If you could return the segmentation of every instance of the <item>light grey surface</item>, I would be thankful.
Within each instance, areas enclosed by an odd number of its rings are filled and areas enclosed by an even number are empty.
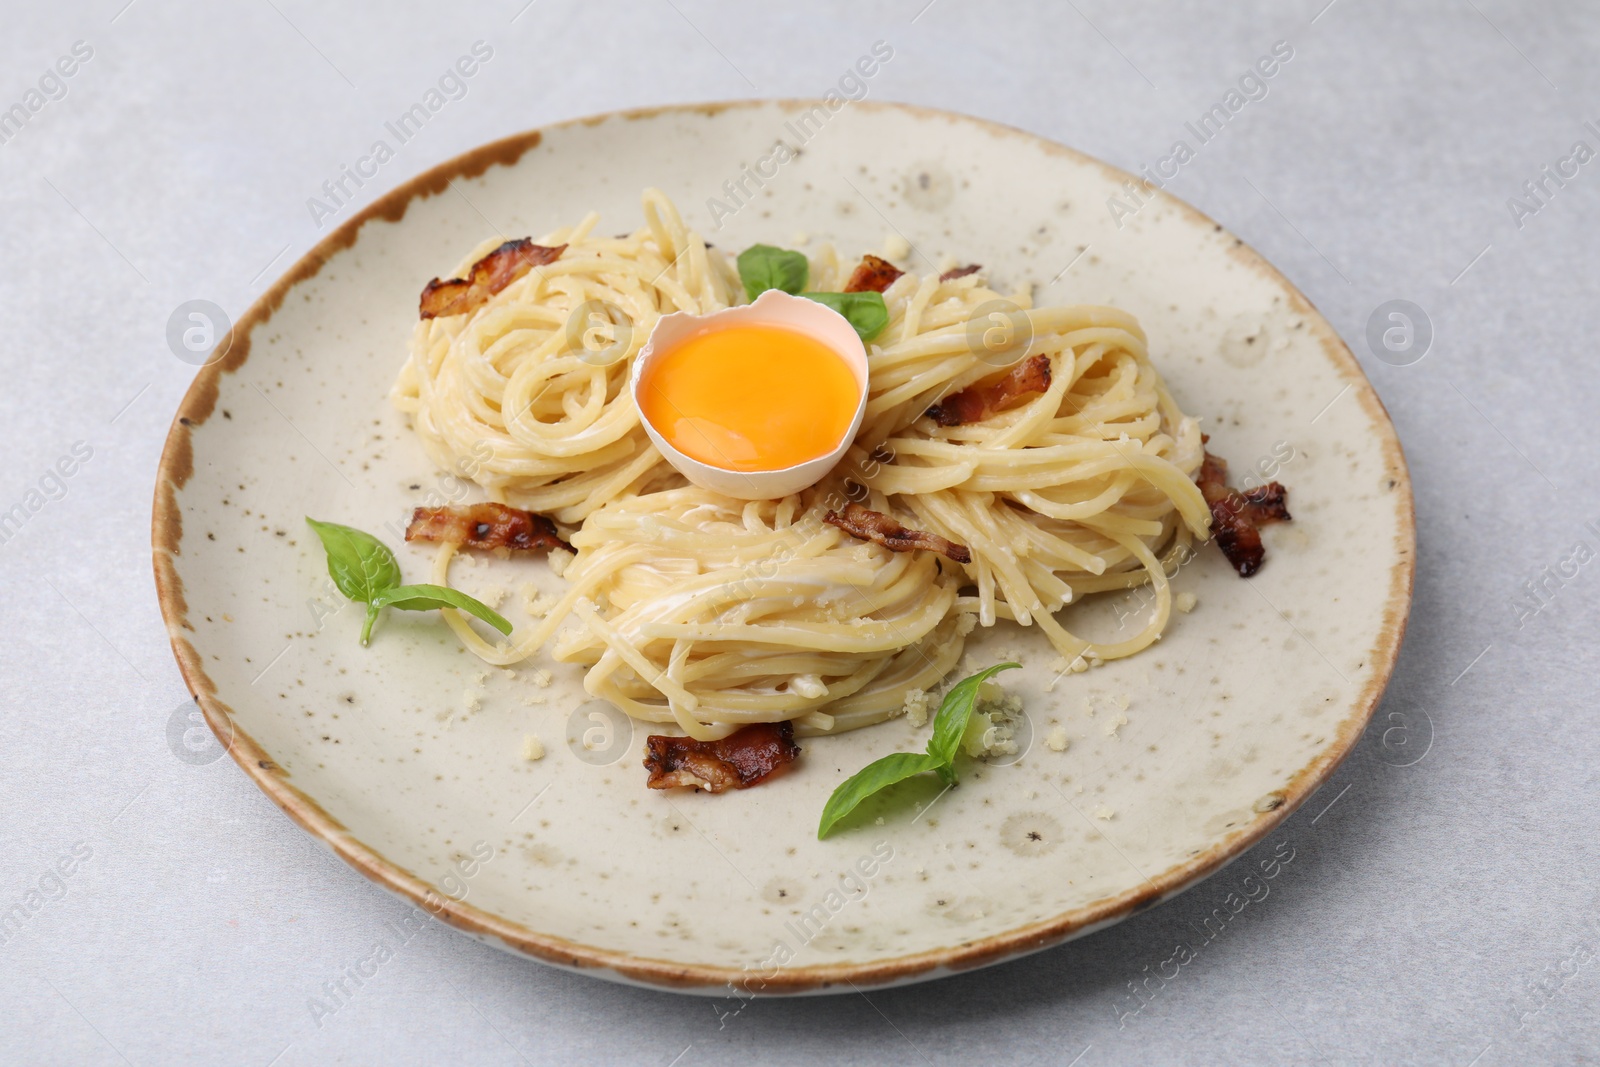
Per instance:
[[[514,0],[448,5],[99,0],[91,5],[9,5],[0,39],[0,107],[10,106],[80,39],[94,55],[0,152],[0,316],[6,324],[0,512],[26,496],[79,441],[93,454],[0,549],[6,714],[0,721],[0,910],[41,885],[53,891],[0,948],[0,1063],[933,1062],[1511,1064],[1600,1055],[1600,861],[1596,855],[1596,562],[1576,567],[1535,615],[1512,607],[1523,583],[1600,539],[1594,301],[1600,162],[1589,163],[1519,228],[1506,201],[1581,140],[1598,150],[1600,14],[1569,5],[1450,0],[1396,10],[1371,0],[1195,5],[903,3],[754,5],[682,0],[610,5]],[[307,1003],[408,911],[290,824],[227,759],[197,765],[176,758],[167,727],[185,696],[155,603],[147,536],[154,470],[170,416],[193,371],[164,342],[168,314],[186,299],[208,298],[236,315],[320,235],[305,203],[479,38],[496,57],[359,195],[358,203],[432,164],[501,134],[613,108],[758,95],[819,96],[878,38],[896,48],[870,95],[963,111],[1038,132],[1129,168],[1153,162],[1277,40],[1292,42],[1295,58],[1170,185],[1276,262],[1330,318],[1362,360],[1397,423],[1416,481],[1420,563],[1410,633],[1392,686],[1362,744],[1321,793],[1243,862],[1254,866],[1285,841],[1293,862],[1212,942],[1195,929],[1246,873],[1238,865],[1160,909],[1050,953],[939,983],[874,994],[738,1006],[607,985],[517,960],[431,924],[319,1026]],[[1426,358],[1406,367],[1378,361],[1364,342],[1369,314],[1396,297],[1422,306],[1436,334]],[[1142,1005],[1128,985],[1161,971],[1181,939],[1199,952]],[[47,871],[78,842],[92,853],[57,890]]]

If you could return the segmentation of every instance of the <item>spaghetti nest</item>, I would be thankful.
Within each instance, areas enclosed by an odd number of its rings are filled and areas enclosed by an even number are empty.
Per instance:
[[[675,208],[658,190],[648,190],[643,199],[646,226],[631,234],[612,238],[593,236],[597,213],[543,239],[543,244],[567,246],[558,260],[534,268],[469,314],[423,320],[415,328],[408,358],[390,394],[395,406],[409,414],[432,462],[478,483],[495,499],[576,525],[603,504],[645,487],[670,470],[646,436],[626,386],[631,362],[660,316],[678,311],[702,314],[728,306],[743,294],[734,269],[685,226]],[[497,237],[466,255],[456,273],[463,274],[499,242]]]
[[[782,500],[745,502],[686,485],[649,443],[626,393],[628,366],[659,316],[677,309],[705,313],[744,299],[730,260],[687,230],[664,195],[645,193],[646,227],[626,238],[593,239],[594,217],[544,240],[569,248],[468,315],[420,324],[395,393],[435,461],[474,478],[495,499],[552,515],[574,530],[564,596],[514,644],[489,645],[454,612],[444,612],[464,642],[491,663],[517,663],[551,642],[555,659],[586,666],[585,689],[643,720],[674,723],[697,739],[716,739],[749,722],[793,720],[802,733],[840,732],[898,714],[908,690],[931,688],[955,665],[973,625],[1036,624],[1073,669],[1133,654],[1157,640],[1170,619],[1172,562],[1209,529],[1210,512],[1194,481],[1204,456],[1198,423],[1180,411],[1149,358],[1145,336],[1131,314],[1098,306],[1032,308],[1026,293],[1002,297],[972,273],[899,277],[884,293],[891,322],[868,346],[869,398],[864,423],[846,459],[821,485]],[[1124,640],[1098,643],[1072,634],[1055,614],[1087,593],[1152,584],[1155,604],[1141,631]],[[969,548],[970,562],[958,564],[926,552],[893,552],[820,521],[849,499]],[[1049,362],[1047,385],[945,426],[928,410],[1040,357]],[[825,247],[811,261],[811,289],[839,291],[851,268]],[[624,320],[569,326],[590,300],[623,310]],[[446,583],[452,546],[436,556],[435,581]]]
[[[918,526],[970,547],[972,560],[965,569],[974,595],[962,601],[988,627],[1001,617],[1038,627],[1078,671],[1093,662],[1129,656],[1157,640],[1170,617],[1171,595],[1166,573],[1196,537],[1207,537],[1211,514],[1193,479],[1205,457],[1198,422],[1181,413],[1149,358],[1146,339],[1133,315],[1107,306],[1029,308],[1026,294],[1003,298],[971,276],[946,280],[906,275],[888,289],[891,323],[869,355],[870,393],[866,419],[848,460],[865,486],[884,494]],[[1082,594],[1146,584],[1154,586],[1155,606],[1143,629],[1124,641],[1096,643],[1075,637],[1053,615]],[[1049,360],[1049,385],[1030,399],[970,423],[942,427],[926,413],[939,401],[993,377],[1007,367],[1041,356]]]

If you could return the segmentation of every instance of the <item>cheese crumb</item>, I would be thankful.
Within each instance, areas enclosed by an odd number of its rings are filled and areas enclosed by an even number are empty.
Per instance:
[[[963,747],[968,755],[976,757],[1014,755],[1019,751],[1015,736],[1016,729],[1022,719],[1023,703],[1020,697],[1009,693],[996,681],[989,679],[980,684],[973,712],[963,738]]]
[[[1179,612],[1186,614],[1192,612],[1197,604],[1197,598],[1194,593],[1186,591],[1178,594],[1175,599],[1174,605]]]
[[[902,260],[910,253],[910,244],[904,237],[898,234],[890,234],[883,243],[883,249],[884,258],[891,260]]]
[[[804,231],[795,231],[791,237],[792,243],[797,246],[804,246],[808,244],[810,240],[809,234]]]
[[[546,688],[551,684],[552,678],[552,674],[548,669],[538,668],[531,672],[530,678],[535,685],[541,688]]]
[[[930,695],[922,689],[916,688],[908,691],[904,699],[903,710],[909,722],[915,727],[921,727],[927,724],[929,719]]]
[[[1070,662],[1063,657],[1058,656],[1051,661],[1049,667],[1052,677],[1045,687],[1045,692],[1054,692],[1056,687],[1065,675],[1071,672],[1072,666]]]
[[[463,708],[467,711],[474,711],[479,709],[481,705],[480,693],[476,690],[469,688],[463,692],[462,699]]]
[[[539,737],[535,734],[524,735],[522,749],[522,758],[527,761],[537,761],[543,758],[545,754],[545,749]]]
[[[1051,750],[1057,752],[1064,752],[1069,748],[1070,740],[1064,727],[1058,725],[1049,732],[1046,739],[1046,746]]]
[[[1107,721],[1102,729],[1105,736],[1112,738],[1118,737],[1118,731],[1122,725],[1127,724],[1128,720],[1127,715],[1119,713],[1113,718]]]
[[[496,585],[484,588],[477,595],[477,599],[492,609],[498,609],[508,593],[504,587]]]
[[[1093,813],[1096,818],[1105,821],[1111,820],[1115,814],[1114,810],[1103,804],[1096,807]]]
[[[546,704],[546,698],[541,695],[529,694],[522,697],[521,703],[525,706],[536,706]]]
[[[563,576],[567,567],[575,557],[574,553],[558,548],[554,548],[548,551],[547,561],[550,569],[557,577]]]
[[[816,674],[794,675],[789,684],[791,690],[808,699],[816,699],[826,696],[828,691],[820,676]]]

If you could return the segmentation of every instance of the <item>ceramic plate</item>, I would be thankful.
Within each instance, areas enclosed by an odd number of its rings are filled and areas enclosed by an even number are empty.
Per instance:
[[[342,223],[252,306],[185,396],[162,457],[152,525],[157,586],[178,662],[209,723],[245,772],[297,822],[364,874],[465,932],[508,950],[603,977],[700,993],[804,993],[924,980],[1038,950],[1113,922],[1192,886],[1268,833],[1324,781],[1357,740],[1391,673],[1407,618],[1415,552],[1411,485],[1394,429],[1358,365],[1328,323],[1278,272],[1213,221],[1165,194],[1117,220],[1107,206],[1128,175],[1058,145],[989,122],[897,105],[765,101],[606,115],[492,143],[417,177]],[[421,286],[488,235],[536,236],[599,209],[606,232],[637,228],[641,188],[660,186],[719,248],[830,239],[849,257],[903,237],[918,271],[945,255],[985,265],[998,290],[1034,282],[1038,303],[1105,302],[1136,313],[1172,391],[1240,477],[1252,471],[1288,484],[1294,523],[1268,529],[1268,564],[1246,582],[1209,548],[1174,579],[1197,602],[1150,651],[1085,673],[1056,678],[1051,650],[1034,632],[1003,625],[968,645],[979,665],[1013,649],[1025,665],[1004,680],[1024,698],[1034,741],[1017,762],[977,769],[942,798],[934,787],[820,843],[816,820],[831,789],[873,758],[924,743],[906,720],[807,744],[797,771],[746,793],[669,795],[644,788],[643,731],[591,714],[574,666],[530,662],[513,679],[465,654],[436,615],[389,612],[370,648],[357,644],[360,614],[333,594],[307,515],[372,530],[397,549],[408,581],[426,581],[430,552],[405,546],[400,535],[413,504],[471,488],[434,469],[385,393],[403,360]],[[454,572],[465,590],[556,584],[544,561],[486,562]],[[711,206],[781,139],[804,148],[730,214]],[[1136,593],[1073,606],[1069,626],[1107,637],[1141,607]],[[548,749],[541,761],[521,758],[529,733]],[[1060,753],[1043,742],[1058,725],[1071,740]]]

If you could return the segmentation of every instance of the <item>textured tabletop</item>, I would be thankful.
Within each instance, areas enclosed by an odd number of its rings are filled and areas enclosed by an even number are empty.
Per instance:
[[[0,1063],[616,1063],[1473,1063],[1592,1062],[1600,1053],[1600,875],[1596,702],[1600,528],[1594,286],[1600,217],[1600,14],[1591,5],[1474,0],[1174,4],[929,2],[740,4],[693,0],[337,4],[292,0],[100,0],[8,7],[0,40],[0,359],[0,577],[6,601],[0,632]],[[1420,559],[1410,629],[1392,684],[1363,741],[1323,790],[1245,859],[1282,862],[1268,894],[1240,906],[1233,867],[1158,909],[1053,951],[932,985],[800,1001],[711,1001],[615,986],[519,960],[427,923],[293,826],[231,763],[185,745],[187,699],[155,602],[148,533],[153,476],[170,417],[194,370],[166,337],[175,308],[200,299],[236,316],[327,229],[390,186],[472,146],[522,129],[618,108],[754,96],[821,96],[878,40],[895,49],[868,95],[969,113],[1024,128],[1135,171],[1142,167],[1263,252],[1325,313],[1359,357],[1397,424],[1415,481]],[[477,41],[494,54],[361,188],[330,186]],[[327,991],[383,935],[402,946],[376,975],[337,998]],[[1233,91],[1244,97],[1222,131],[1202,140],[1191,127]],[[1292,55],[1269,80],[1250,73],[1275,47]],[[1219,935],[1201,925],[1220,906],[1234,912]]]

